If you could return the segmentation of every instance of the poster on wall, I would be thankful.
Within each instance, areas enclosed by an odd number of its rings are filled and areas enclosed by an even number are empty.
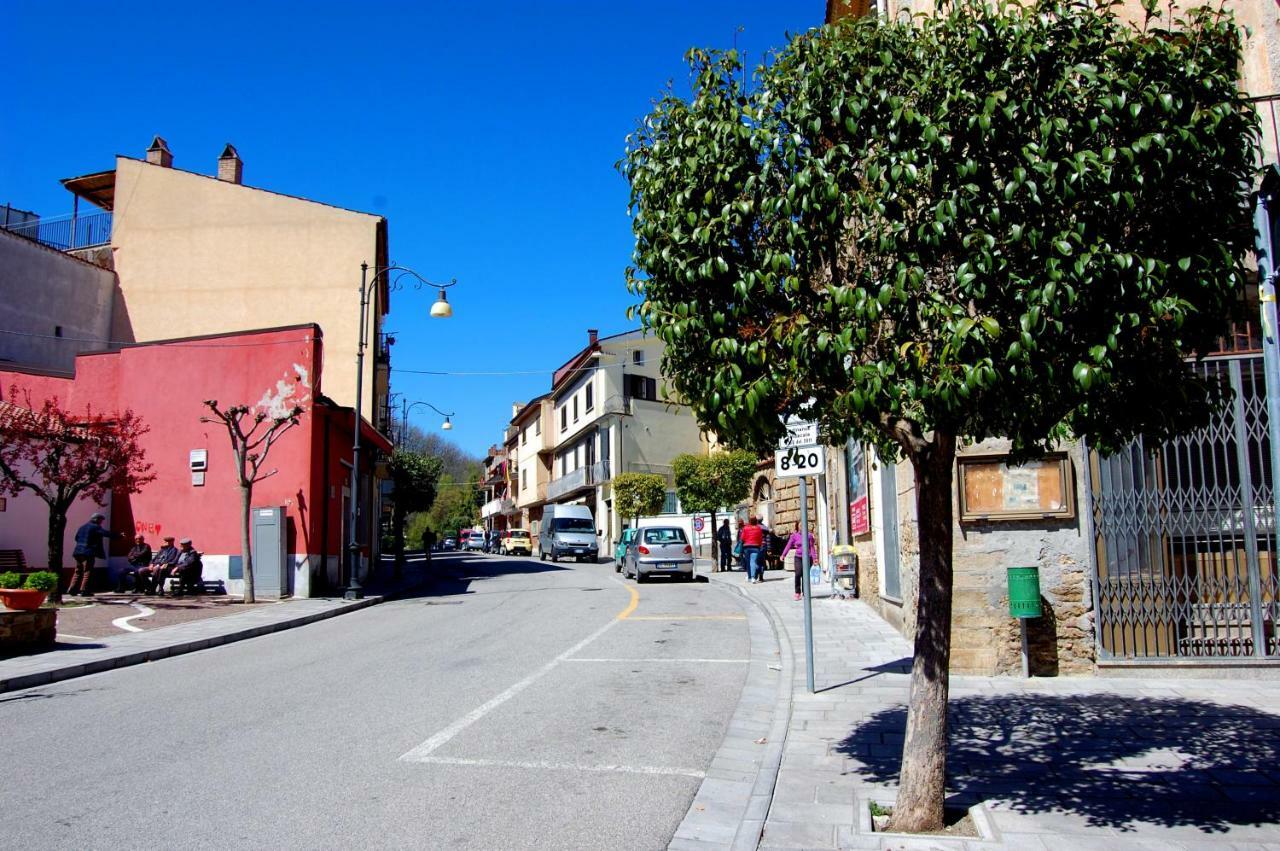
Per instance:
[[[865,454],[863,445],[859,441],[849,440],[846,445],[847,495],[849,518],[849,533],[851,537],[867,533],[870,529],[866,473]]]

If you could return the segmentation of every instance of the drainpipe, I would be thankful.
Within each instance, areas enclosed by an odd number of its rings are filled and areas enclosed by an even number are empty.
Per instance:
[[[1280,532],[1280,348],[1277,337],[1276,268],[1273,211],[1277,199],[1275,191],[1280,173],[1276,165],[1268,167],[1255,204],[1255,244],[1260,286],[1260,312],[1268,420],[1268,430],[1272,478],[1272,520],[1269,531],[1274,542]],[[1253,633],[1256,657],[1267,654],[1260,615],[1261,597],[1259,566],[1250,573],[1249,591],[1253,601]]]

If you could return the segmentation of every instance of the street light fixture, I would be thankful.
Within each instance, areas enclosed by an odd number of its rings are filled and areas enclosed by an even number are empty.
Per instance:
[[[408,414],[414,407],[421,406],[427,407],[434,411],[438,414],[445,417],[440,429],[448,431],[452,429],[451,417],[457,414],[445,412],[428,402],[422,401],[417,401],[411,402],[406,398],[402,400],[402,417],[401,436],[402,443],[408,432]]]
[[[364,593],[358,579],[359,549],[357,529],[359,517],[359,465],[361,444],[363,369],[364,354],[367,344],[368,307],[373,286],[383,277],[387,275],[387,292],[402,289],[401,282],[405,277],[414,279],[413,285],[416,290],[424,287],[439,288],[440,296],[429,312],[433,317],[444,318],[453,315],[445,297],[445,290],[457,284],[456,278],[445,284],[431,282],[412,269],[393,264],[383,267],[375,267],[373,275],[369,276],[369,263],[361,263],[359,330],[358,336],[356,397],[348,524],[348,563],[349,581],[344,593],[344,598],[350,600],[363,599]],[[442,303],[444,310],[437,310]]]

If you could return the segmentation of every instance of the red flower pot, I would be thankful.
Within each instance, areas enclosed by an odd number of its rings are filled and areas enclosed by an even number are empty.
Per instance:
[[[42,605],[47,596],[48,592],[44,591],[25,589],[0,589],[0,602],[7,608],[17,610],[36,610]]]

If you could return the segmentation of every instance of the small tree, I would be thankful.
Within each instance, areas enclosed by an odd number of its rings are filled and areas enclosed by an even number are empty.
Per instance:
[[[122,494],[136,493],[155,478],[140,440],[150,429],[130,410],[110,415],[95,413],[88,405],[80,415],[61,408],[56,397],[45,400],[38,410],[31,408],[30,394],[23,393],[26,408],[9,403],[8,409],[0,413],[0,494],[15,496],[26,489],[48,505],[47,556],[49,570],[59,571],[63,563],[63,547],[68,511],[81,495],[101,504],[112,491]],[[17,386],[10,388],[10,400],[20,397]]]
[[[855,435],[914,466],[920,575],[913,666],[894,830],[925,831],[942,826],[952,588],[953,466],[959,438],[1008,437],[1017,461],[1074,434],[1105,451],[1140,435],[1158,441],[1200,426],[1223,395],[1221,387],[1199,377],[1183,358],[1209,351],[1249,278],[1244,260],[1253,240],[1247,190],[1254,178],[1256,114],[1236,84],[1243,36],[1228,13],[1199,8],[1165,29],[1152,25],[1156,0],[1143,0],[1149,19],[1138,29],[1121,20],[1109,0],[997,4],[957,0],[930,18],[850,21],[796,37],[746,92],[736,55],[692,51],[693,99],[665,96],[632,137],[622,167],[631,183],[636,248],[629,280],[642,322],[667,344],[662,369],[703,425],[732,442],[764,451],[776,440],[788,415],[818,420],[831,440]]]
[[[659,514],[664,504],[666,495],[666,479],[659,474],[634,473],[621,473],[613,479],[614,506],[621,517],[634,517],[637,525],[640,517]]]
[[[406,517],[411,513],[428,511],[436,499],[437,484],[442,470],[442,460],[438,457],[427,457],[418,453],[398,448],[392,455],[389,464],[390,477],[394,488],[394,503],[392,519],[392,532],[395,550],[395,569],[398,577],[404,561]]]
[[[263,466],[273,445],[288,431],[299,424],[304,409],[296,405],[285,413],[273,415],[259,407],[240,405],[220,410],[218,400],[207,400],[203,402],[213,416],[200,417],[201,423],[221,423],[228,433],[236,465],[236,476],[241,498],[241,540],[245,603],[256,602],[250,537],[252,492],[257,483],[277,473],[275,469],[263,472]]]
[[[757,455],[747,450],[734,450],[705,456],[682,454],[673,459],[673,469],[677,494],[683,509],[688,512],[706,512],[710,514],[713,546],[712,556],[717,559],[719,543],[715,536],[717,529],[717,511],[721,508],[732,508],[748,495],[751,480],[757,468]]]

